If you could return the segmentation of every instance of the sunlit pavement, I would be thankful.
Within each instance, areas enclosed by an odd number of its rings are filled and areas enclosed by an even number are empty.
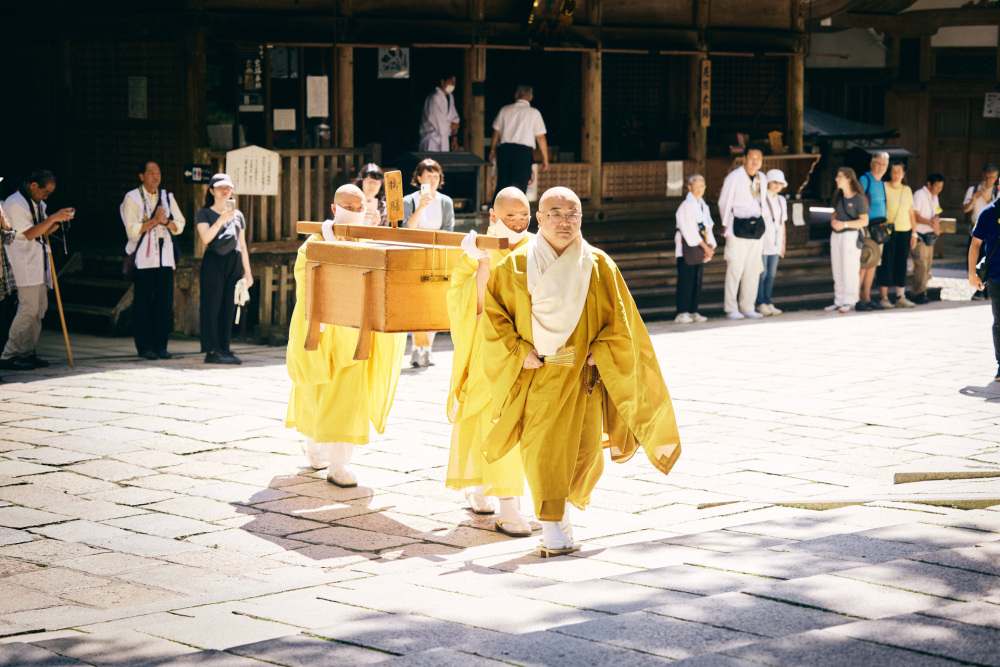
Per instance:
[[[339,489],[305,466],[297,436],[283,427],[288,387],[283,348],[239,347],[240,367],[205,366],[194,341],[172,341],[173,361],[138,361],[130,340],[73,336],[75,368],[68,368],[61,335],[46,331],[39,353],[56,364],[33,373],[4,373],[0,399],[0,664],[16,665],[361,665],[642,665],[687,659],[686,665],[1000,664],[1000,511],[1000,446],[1000,400],[986,304],[940,303],[912,310],[857,314],[794,313],[758,322],[649,325],[680,423],[684,454],[667,478],[639,456],[623,465],[609,463],[589,509],[572,513],[580,553],[542,561],[532,554],[536,538],[511,539],[492,531],[492,518],[470,514],[461,495],[442,485],[451,428],[443,413],[451,358],[447,336],[437,337],[434,368],[404,369],[387,431],[356,452],[357,489]]]

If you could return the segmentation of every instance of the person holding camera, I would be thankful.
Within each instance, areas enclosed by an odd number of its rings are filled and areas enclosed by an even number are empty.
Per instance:
[[[1000,194],[1000,185],[998,185],[998,176],[1000,176],[1000,169],[995,164],[987,163],[982,169],[982,179],[979,183],[969,187],[963,201],[963,212],[970,214],[970,241],[980,214],[985,208],[998,198]],[[987,297],[982,291],[978,291],[973,295],[972,300],[981,300]]]
[[[0,369],[15,370],[31,370],[50,365],[47,361],[36,357],[35,348],[40,334],[42,321],[48,306],[47,290],[52,286],[51,258],[45,237],[73,218],[75,209],[64,208],[51,215],[47,214],[45,201],[56,188],[56,177],[49,171],[41,170],[35,172],[3,203],[10,226],[16,232],[8,253],[18,293],[18,307],[9,331],[9,337],[0,357]]]
[[[404,214],[404,223],[407,228],[430,230],[454,231],[454,204],[452,198],[437,191],[444,183],[443,171],[439,163],[432,159],[425,159],[417,164],[410,184],[421,189],[403,198]],[[435,365],[431,351],[435,333],[414,333],[410,365],[414,367]]]
[[[134,256],[134,293],[133,304],[134,338],[138,356],[149,360],[170,359],[172,355],[167,350],[167,342],[173,323],[174,270],[179,252],[174,240],[184,230],[185,220],[172,194],[159,188],[162,174],[156,161],[145,162],[138,174],[141,186],[127,193],[120,207],[120,212],[127,236],[126,254]]]
[[[941,232],[939,195],[944,186],[944,176],[939,173],[930,173],[927,178],[926,185],[913,194],[913,205],[915,216],[917,241],[916,245],[911,251],[914,278],[911,301],[917,305],[928,304],[930,300],[926,293],[927,285],[930,278],[935,243]]]
[[[253,283],[245,234],[246,224],[244,216],[235,206],[233,182],[227,174],[219,173],[211,178],[204,206],[196,215],[197,230],[206,247],[200,271],[200,327],[201,351],[205,353],[205,363],[236,365],[242,361],[230,352],[231,334],[235,316],[234,292],[236,284],[241,277],[246,280],[248,289]]]

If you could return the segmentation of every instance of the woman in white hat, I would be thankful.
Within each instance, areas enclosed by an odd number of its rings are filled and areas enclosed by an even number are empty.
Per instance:
[[[231,333],[235,315],[234,291],[237,282],[242,276],[249,287],[253,284],[245,235],[246,223],[243,214],[235,208],[233,196],[234,186],[230,176],[219,173],[211,178],[205,201],[205,206],[198,211],[196,217],[197,231],[206,246],[200,272],[200,335],[202,352],[206,352],[205,363],[226,364],[240,364],[241,360],[230,352]]]
[[[778,315],[783,312],[772,304],[772,292],[779,259],[784,257],[786,249],[786,224],[788,220],[788,211],[786,198],[778,193],[788,185],[781,169],[772,169],[766,173],[767,191],[762,208],[765,230],[763,238],[763,265],[756,302],[756,311],[762,315]]]

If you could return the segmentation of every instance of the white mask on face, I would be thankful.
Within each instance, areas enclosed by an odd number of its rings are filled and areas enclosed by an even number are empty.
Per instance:
[[[364,224],[364,211],[358,212],[351,211],[339,206],[336,210],[333,220],[335,224],[345,224],[350,225],[359,224]]]
[[[494,234],[499,238],[506,238],[509,242],[509,247],[513,247],[520,242],[527,232],[527,228],[520,232],[515,232],[509,229],[503,222],[504,221],[498,219],[494,226]]]
[[[454,92],[455,86],[450,84],[445,86],[444,91],[446,94],[450,94]]]

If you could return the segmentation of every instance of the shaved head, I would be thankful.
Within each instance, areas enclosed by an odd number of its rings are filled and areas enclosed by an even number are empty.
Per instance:
[[[519,233],[526,230],[530,222],[530,205],[526,196],[521,190],[515,187],[506,187],[497,193],[493,207],[490,211],[491,224],[496,224],[499,220],[511,231]]]
[[[545,191],[539,200],[539,209],[544,211],[553,207],[570,208],[564,204],[571,203],[575,203],[577,209],[581,209],[582,205],[578,196],[570,189],[566,187],[558,186]]]
[[[339,207],[355,212],[363,212],[365,209],[365,199],[363,191],[355,185],[351,184],[346,184],[339,187],[335,192],[333,204],[334,208]]]
[[[494,209],[499,211],[504,208],[509,204],[513,202],[523,203],[526,208],[530,205],[525,194],[518,188],[511,186],[503,189],[497,193],[494,204]]]

